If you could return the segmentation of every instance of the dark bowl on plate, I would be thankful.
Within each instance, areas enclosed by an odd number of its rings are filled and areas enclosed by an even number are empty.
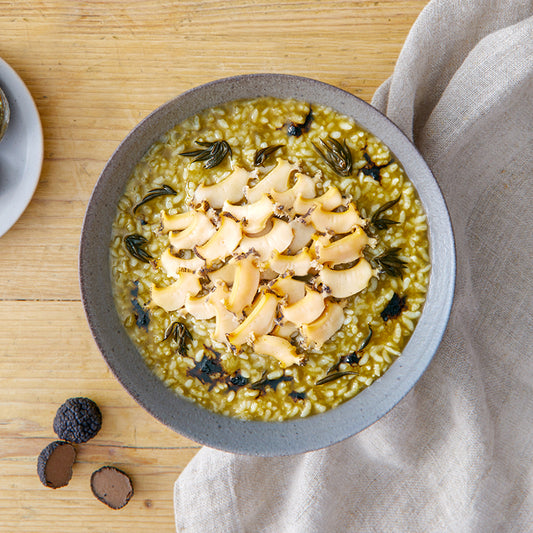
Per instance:
[[[119,146],[106,165],[95,187],[86,212],[80,244],[80,279],[83,302],[90,327],[99,349],[117,378],[138,403],[159,420],[180,434],[208,446],[231,452],[264,456],[287,455],[323,448],[358,433],[379,419],[397,404],[411,389],[427,367],[439,345],[447,323],[452,303],[455,277],[455,256],[452,230],[446,206],[438,186],[429,168],[416,148],[398,127],[376,109],[353,95],[333,86],[314,80],[295,76],[274,74],[253,74],[222,79],[191,89],[158,108],[135,127]],[[246,421],[217,414],[175,394],[153,374],[128,336],[118,316],[112,294],[109,248],[112,225],[120,197],[136,163],[159,137],[184,119],[205,109],[235,100],[262,96],[289,98],[324,105],[352,118],[362,127],[382,140],[401,163],[417,191],[427,216],[432,268],[426,302],[415,330],[401,355],[379,379],[350,400],[322,414],[280,422]]]

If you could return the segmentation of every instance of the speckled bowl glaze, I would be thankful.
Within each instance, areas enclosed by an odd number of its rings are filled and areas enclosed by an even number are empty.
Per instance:
[[[440,190],[427,165],[413,144],[391,121],[373,107],[349,93],[330,85],[312,79],[278,74],[253,74],[217,80],[187,91],[157,109],[136,126],[120,145],[107,163],[96,185],[88,206],[83,226],[80,249],[80,279],[82,296],[88,321],[98,347],[117,378],[138,403],[159,420],[177,432],[206,446],[237,453],[265,456],[289,455],[326,447],[358,433],[379,419],[397,404],[416,383],[428,365],[439,345],[447,323],[452,303],[455,277],[455,258],[453,236],[447,209]],[[280,422],[245,421],[219,415],[174,394],[150,370],[128,336],[116,312],[111,289],[109,247],[112,225],[119,199],[135,165],[147,150],[161,135],[186,118],[203,110],[234,100],[262,96],[296,99],[328,106],[350,117],[379,138],[392,150],[416,188],[428,217],[432,269],[426,303],[413,335],[401,355],[379,379],[352,399],[325,413],[305,418]]]

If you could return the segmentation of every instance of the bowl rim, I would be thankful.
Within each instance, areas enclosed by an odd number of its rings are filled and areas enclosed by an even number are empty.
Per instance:
[[[343,440],[360,432],[384,416],[410,391],[428,366],[439,345],[448,322],[454,295],[456,262],[452,226],[443,195],[429,167],[410,139],[389,119],[377,109],[349,92],[319,80],[286,74],[258,73],[221,78],[189,89],[157,108],[133,128],[118,146],[106,164],[94,188],[85,213],[80,240],[79,273],[82,301],[91,332],[101,353],[115,376],[131,396],[154,417],[178,433],[203,445],[234,453],[263,456],[290,455],[323,448]],[[420,319],[406,347],[385,373],[353,398],[321,414],[279,422],[250,421],[220,415],[174,393],[150,370],[126,333],[116,311],[112,294],[109,255],[112,221],[115,215],[117,203],[134,166],[150,146],[163,134],[185,118],[207,108],[231,101],[261,96],[289,98],[329,106],[339,113],[350,116],[361,126],[383,141],[401,163],[417,191],[428,217],[431,269],[427,296]]]

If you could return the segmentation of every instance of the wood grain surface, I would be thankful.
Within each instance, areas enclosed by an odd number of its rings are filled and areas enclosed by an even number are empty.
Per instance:
[[[58,0],[0,1],[0,56],[16,70],[30,89],[38,107],[44,128],[45,156],[40,182],[32,202],[15,226],[0,239],[0,491],[0,532],[174,532],[172,500],[173,482],[199,449],[198,445],[172,432],[141,409],[112,376],[91,337],[81,304],[77,277],[78,243],[83,216],[91,191],[107,159],[127,132],[153,109],[181,92],[206,81],[237,74],[257,72],[279,72],[307,76],[334,84],[370,102],[374,90],[390,75],[409,29],[428,0],[381,0],[268,2],[263,0],[205,1],[104,0],[84,1]],[[42,448],[56,438],[51,427],[55,411],[66,398],[79,395],[91,397],[101,406],[104,421],[101,432],[92,441],[80,446],[70,485],[55,491],[42,486],[36,474],[36,460]],[[93,497],[89,485],[91,472],[108,463],[129,472],[135,485],[135,496],[123,510],[113,512]]]

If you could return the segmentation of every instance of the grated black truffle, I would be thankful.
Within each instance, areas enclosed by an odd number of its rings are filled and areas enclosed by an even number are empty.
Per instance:
[[[67,485],[72,477],[72,467],[75,461],[76,455],[76,451],[73,445],[64,441],[54,441],[45,447],[41,452],[38,458],[37,466],[37,470],[40,480],[44,486],[56,489]]]
[[[101,412],[95,402],[87,398],[81,397],[69,398],[58,410],[54,419],[53,428],[59,438],[69,442],[78,443],[82,443],[86,442],[95,436],[101,428],[102,420]]]

